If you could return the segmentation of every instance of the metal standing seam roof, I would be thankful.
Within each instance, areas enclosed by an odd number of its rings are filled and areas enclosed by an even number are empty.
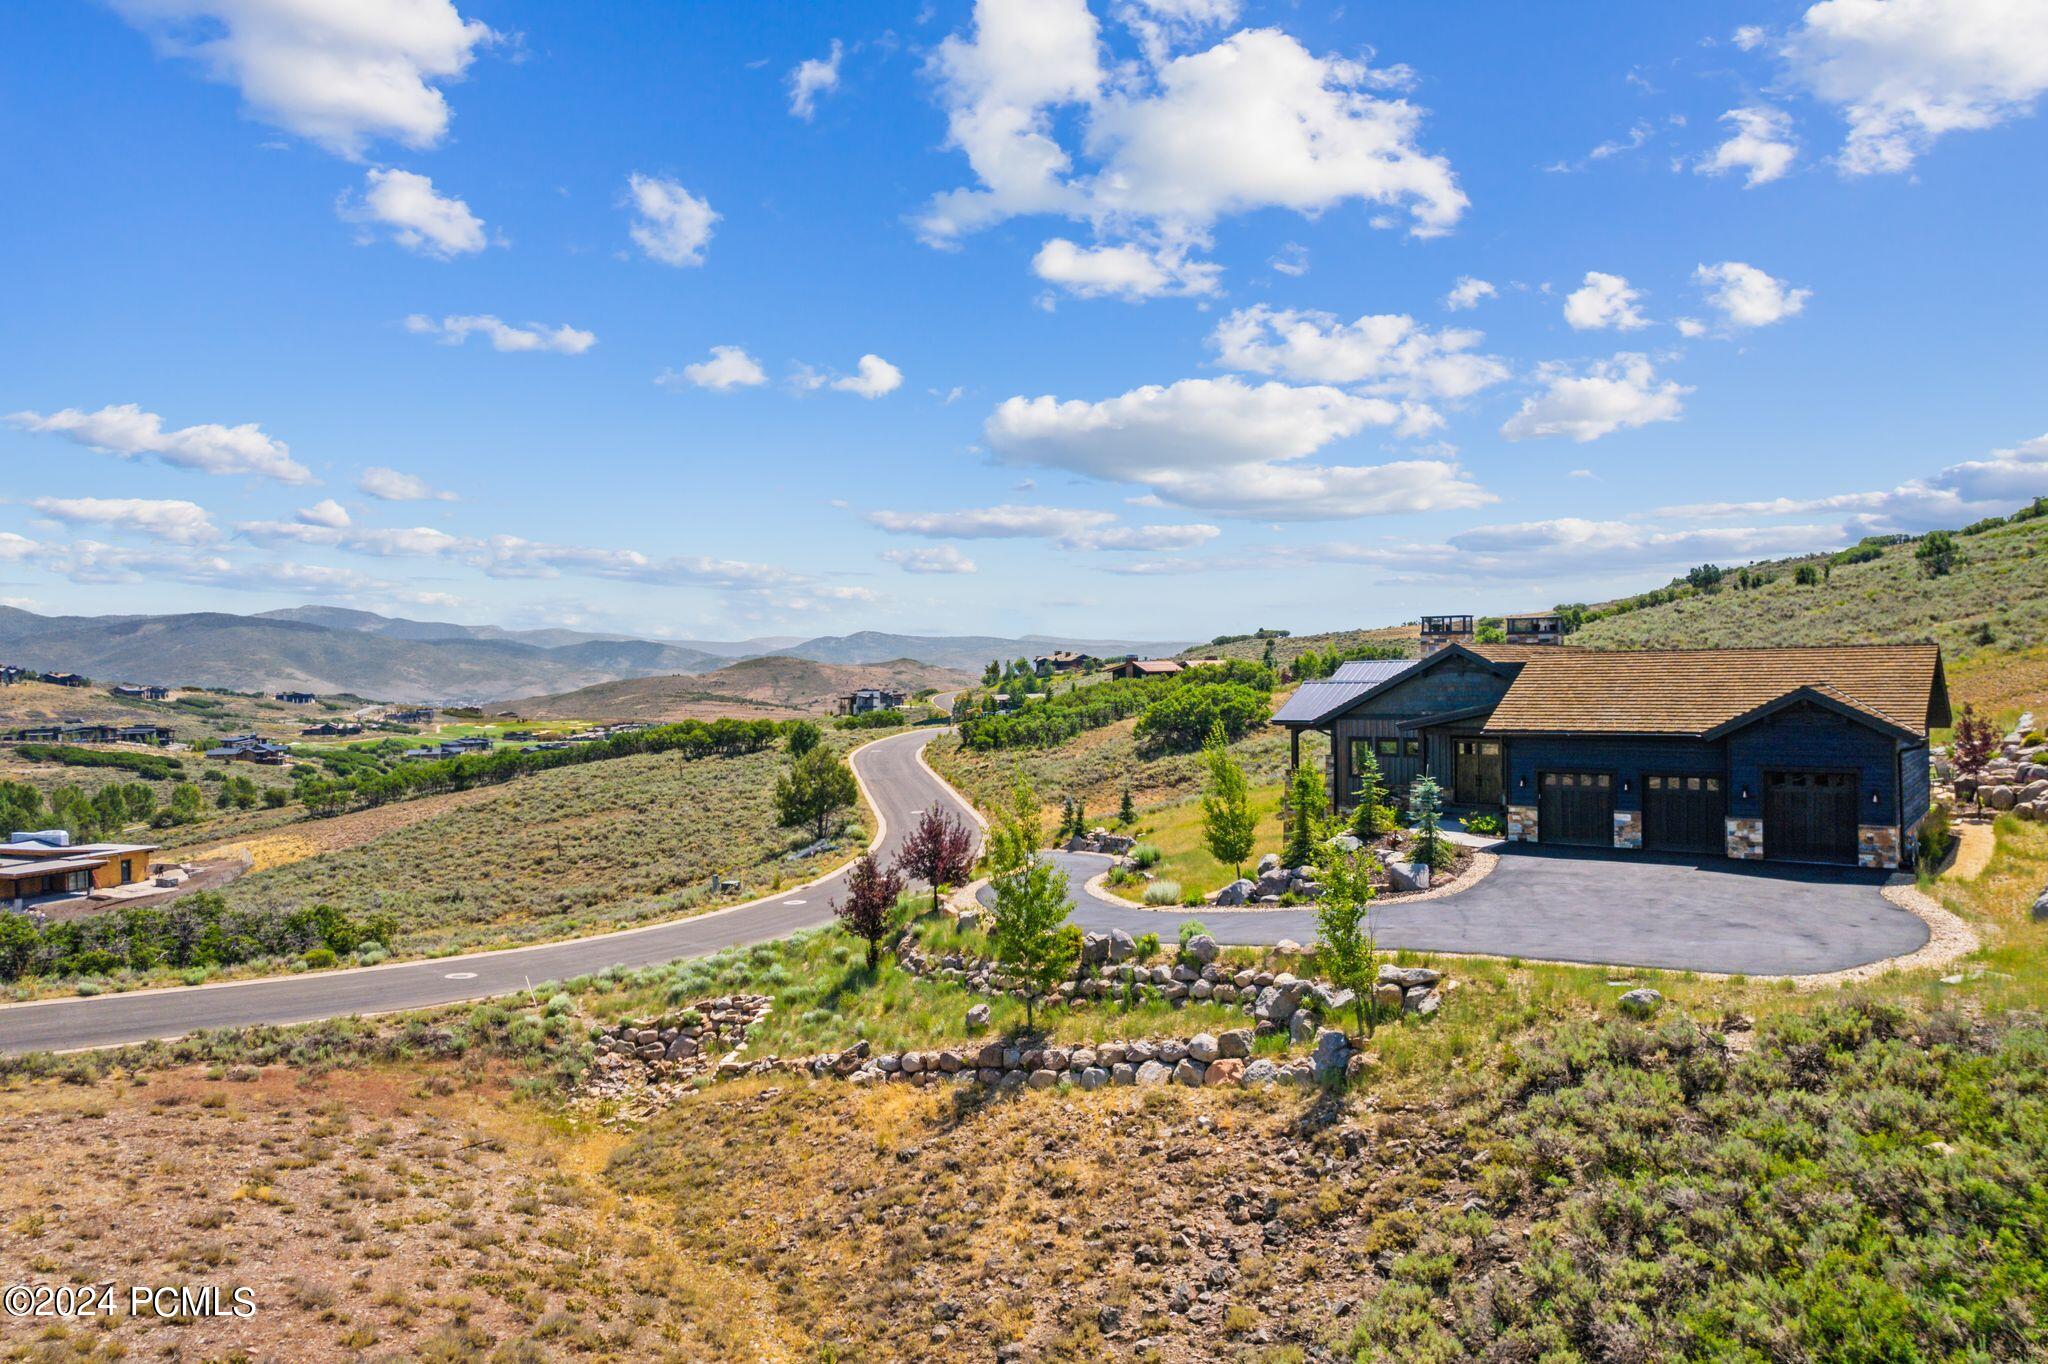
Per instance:
[[[1923,738],[1931,722],[1939,723],[1941,670],[1938,645],[1926,644],[1633,651],[1602,651],[1554,647],[1532,653],[1484,727],[1487,733],[1577,733],[1702,735],[1807,687]]]

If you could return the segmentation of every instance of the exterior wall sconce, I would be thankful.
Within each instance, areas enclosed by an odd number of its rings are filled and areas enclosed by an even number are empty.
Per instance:
[[[1631,784],[1628,779],[1624,779],[1621,784],[1621,791],[1626,793],[1631,791]]]
[[[1874,806],[1881,804],[1879,791],[1873,790],[1870,793],[1870,803]]]
[[[1751,792],[1746,784],[1741,789],[1739,799],[1746,801],[1751,798]]]
[[[1519,789],[1526,789],[1528,785],[1528,777],[1522,776],[1517,779],[1517,785]]]

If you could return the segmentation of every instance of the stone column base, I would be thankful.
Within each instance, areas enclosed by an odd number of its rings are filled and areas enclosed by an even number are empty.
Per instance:
[[[1508,841],[1538,843],[1538,807],[1509,804],[1506,811],[1506,837]]]
[[[1900,864],[1900,835],[1897,827],[1889,825],[1860,825],[1858,832],[1858,865],[1865,868],[1878,869],[1897,869]]]
[[[1727,857],[1743,860],[1762,860],[1764,853],[1764,832],[1761,817],[1726,817],[1725,822]]]
[[[1617,811],[1612,814],[1613,828],[1613,846],[1618,849],[1641,849],[1643,841],[1642,818],[1639,811]]]

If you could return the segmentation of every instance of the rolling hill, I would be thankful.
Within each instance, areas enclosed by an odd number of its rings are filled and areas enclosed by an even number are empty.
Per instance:
[[[828,712],[835,699],[861,687],[886,686],[909,692],[957,687],[970,681],[970,674],[902,658],[878,664],[835,664],[778,656],[743,660],[706,674],[634,678],[601,683],[559,695],[508,700],[502,704],[528,719],[671,720],[729,715],[777,718]]]

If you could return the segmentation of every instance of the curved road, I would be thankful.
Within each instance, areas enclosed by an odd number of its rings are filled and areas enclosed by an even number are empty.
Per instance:
[[[1837,970],[1912,952],[1928,939],[1926,924],[1877,893],[1885,875],[1852,869],[1767,867],[1728,861],[1506,846],[1492,875],[1454,897],[1378,907],[1372,923],[1381,947],[1716,972],[1783,975]],[[774,939],[829,921],[844,869],[808,885],[697,917],[557,943],[323,973],[0,1006],[0,1054],[107,1047],[219,1027],[301,1023],[334,1016],[401,1011],[509,994],[614,966],[640,967]],[[1199,918],[1221,942],[1248,945],[1314,938],[1312,910],[1146,910],[1088,893],[1085,883],[1108,867],[1108,857],[1057,852],[1051,859],[1069,874],[1079,926],[1172,936],[1185,918]],[[893,856],[916,813],[935,803],[975,821],[965,801],[922,764],[922,749],[940,730],[924,729],[873,741],[852,754],[852,764],[879,818],[878,856]]]
[[[400,1011],[503,995],[614,966],[641,967],[774,939],[827,922],[846,871],[842,869],[818,881],[765,898],[685,919],[556,943],[322,973],[0,1006],[0,1054],[107,1047],[222,1027],[300,1023],[344,1015]],[[893,856],[916,813],[937,801],[964,812],[962,801],[921,764],[920,752],[938,730],[922,730],[884,738],[857,749],[852,762],[880,822],[877,855]]]

